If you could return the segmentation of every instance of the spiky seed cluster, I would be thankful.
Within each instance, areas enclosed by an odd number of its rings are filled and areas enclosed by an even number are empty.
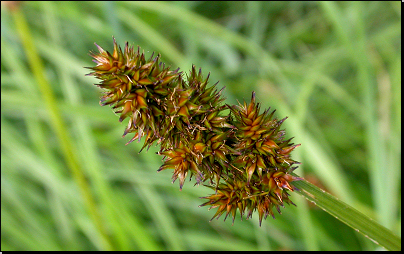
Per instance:
[[[289,154],[297,145],[290,144],[291,139],[283,141],[285,132],[279,128],[286,118],[280,120],[272,119],[275,110],[268,115],[269,109],[260,114],[260,104],[255,102],[255,94],[253,93],[250,103],[236,106],[229,107],[235,118],[231,123],[236,127],[235,137],[237,138],[233,146],[236,150],[242,152],[233,162],[236,167],[245,168],[248,186],[255,171],[261,181],[263,172],[268,173],[271,169],[277,171],[282,169],[286,172],[291,165],[297,163],[289,158]]]
[[[209,200],[200,206],[219,207],[213,218],[218,218],[226,211],[226,217],[231,214],[234,222],[237,208],[242,216],[247,211],[247,219],[251,217],[254,210],[258,211],[260,224],[269,214],[273,217],[273,207],[279,212],[284,203],[293,204],[288,197],[287,190],[293,191],[294,187],[289,184],[300,179],[289,174],[296,168],[291,166],[298,163],[290,158],[290,152],[299,145],[290,144],[291,139],[284,140],[285,131],[280,129],[283,120],[272,119],[275,111],[266,110],[260,115],[260,104],[256,103],[254,92],[250,104],[240,104],[236,106],[222,105],[224,99],[216,88],[217,83],[209,88],[208,83],[209,76],[204,80],[200,68],[198,73],[194,65],[185,81],[179,69],[171,71],[163,63],[159,63],[160,55],[146,60],[144,54],[126,44],[123,52],[114,39],[114,50],[112,55],[97,45],[99,53],[91,53],[97,66],[88,68],[94,72],[89,73],[102,81],[97,85],[105,90],[105,95],[101,98],[100,105],[111,105],[114,111],[120,115],[119,121],[130,118],[123,136],[133,132],[134,136],[129,142],[146,137],[142,148],[149,147],[156,142],[160,145],[159,155],[163,155],[164,164],[157,171],[170,168],[174,171],[172,181],[179,180],[181,190],[188,174],[195,179],[197,184],[201,183],[215,190],[215,194],[204,198]],[[204,184],[207,180],[209,185]]]
[[[209,200],[200,206],[211,205],[209,209],[219,207],[212,219],[220,217],[226,211],[225,220],[230,213],[233,218],[233,223],[235,219],[237,208],[240,212],[241,219],[247,209],[246,219],[251,218],[254,211],[257,210],[259,215],[259,223],[261,226],[262,218],[266,219],[269,214],[274,218],[273,208],[275,207],[278,212],[281,213],[280,206],[284,207],[284,203],[296,205],[288,198],[288,193],[279,188],[274,188],[273,192],[270,191],[272,187],[276,184],[274,179],[285,182],[289,181],[298,180],[280,171],[278,175],[268,174],[262,184],[258,184],[254,186],[249,186],[245,181],[239,180],[233,180],[229,179],[226,183],[221,183],[216,189],[216,193],[210,196],[204,198]],[[292,191],[294,189],[288,184],[282,187]]]

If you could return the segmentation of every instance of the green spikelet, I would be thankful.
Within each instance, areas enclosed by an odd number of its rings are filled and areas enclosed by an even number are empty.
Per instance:
[[[287,191],[295,191],[290,182],[301,179],[290,174],[296,167],[291,166],[298,163],[290,158],[291,151],[298,146],[290,143],[291,139],[284,140],[285,132],[280,126],[286,118],[278,121],[274,116],[274,110],[269,114],[269,109],[260,114],[260,105],[255,100],[255,93],[253,93],[251,102],[232,106],[223,104],[222,90],[216,88],[217,83],[212,86],[208,85],[209,75],[204,79],[201,69],[197,71],[194,65],[185,79],[179,69],[172,71],[162,63],[159,63],[160,55],[152,56],[147,60],[139,47],[136,51],[126,43],[124,50],[119,47],[114,38],[114,50],[112,55],[97,45],[99,53],[91,53],[97,66],[88,68],[94,72],[89,73],[102,81],[97,86],[103,89],[105,94],[100,101],[100,105],[110,105],[119,116],[119,122],[129,118],[128,124],[122,136],[133,133],[133,137],[128,143],[145,137],[142,149],[156,143],[160,146],[159,154],[163,156],[163,165],[157,170],[173,169],[172,182],[178,179],[181,190],[187,176],[194,177],[196,184],[203,184],[214,190],[215,194],[203,198],[209,200],[201,205],[218,208],[213,218],[218,218],[226,212],[225,220],[230,214],[234,220],[238,209],[242,218],[245,213],[247,219],[252,217],[254,211],[258,212],[260,224],[269,214],[274,218],[273,208],[279,212],[284,203],[293,204]]]

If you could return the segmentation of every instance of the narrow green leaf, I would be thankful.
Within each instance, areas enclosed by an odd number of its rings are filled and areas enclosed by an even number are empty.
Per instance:
[[[323,190],[305,180],[292,182],[299,190],[297,193],[303,196],[308,200],[312,202],[339,220],[351,227],[358,232],[359,232],[377,244],[382,246],[389,250],[396,251],[401,250],[401,239],[386,228],[382,226],[350,206],[339,200],[335,197]]]

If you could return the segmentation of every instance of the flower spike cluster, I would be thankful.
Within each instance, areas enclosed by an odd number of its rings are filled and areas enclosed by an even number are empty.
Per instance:
[[[213,218],[218,218],[225,212],[225,219],[231,214],[234,221],[238,209],[242,218],[246,212],[246,219],[251,218],[254,211],[258,212],[260,226],[263,219],[270,215],[274,217],[273,208],[279,212],[284,203],[293,204],[287,192],[296,190],[290,183],[300,179],[289,174],[296,168],[292,166],[299,163],[290,158],[290,154],[298,145],[291,144],[291,139],[284,140],[285,131],[280,128],[286,118],[279,120],[273,117],[275,110],[260,112],[260,104],[256,102],[254,92],[249,103],[234,105],[223,104],[222,89],[218,90],[215,85],[208,86],[209,73],[205,79],[200,68],[198,72],[194,66],[185,78],[179,69],[172,71],[159,61],[161,55],[152,56],[147,60],[139,47],[136,51],[126,43],[124,50],[119,47],[114,38],[114,50],[112,54],[97,45],[99,53],[91,53],[97,66],[88,68],[92,70],[91,74],[102,81],[97,85],[105,91],[100,101],[100,105],[110,105],[119,116],[119,122],[129,118],[128,124],[122,136],[132,133],[134,137],[127,143],[144,138],[143,149],[157,143],[160,147],[158,154],[163,155],[163,165],[157,170],[173,169],[173,183],[178,178],[181,191],[187,176],[195,178],[196,184],[202,184],[214,190],[214,194],[203,198],[208,200],[200,206],[218,208]]]

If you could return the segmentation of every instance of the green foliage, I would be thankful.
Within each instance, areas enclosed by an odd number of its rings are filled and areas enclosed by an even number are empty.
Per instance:
[[[181,192],[167,181],[171,173],[167,170],[155,173],[162,163],[154,146],[139,155],[142,144],[135,142],[125,147],[131,137],[118,138],[124,127],[117,124],[118,117],[96,103],[99,92],[84,75],[89,71],[81,67],[89,65],[88,51],[94,48],[94,44],[109,45],[113,34],[120,42],[133,41],[147,52],[160,52],[164,62],[185,71],[193,64],[211,72],[210,80],[227,87],[222,93],[230,104],[236,104],[236,97],[248,100],[252,90],[263,108],[276,108],[278,117],[289,116],[282,126],[302,146],[293,152],[293,158],[303,163],[295,172],[313,182],[399,235],[400,231],[401,103],[401,9],[399,2],[333,2],[329,3],[293,2],[117,2],[22,2],[21,9],[33,38],[33,48],[37,51],[44,66],[42,73],[44,81],[38,75],[38,65],[25,50],[12,13],[2,5],[1,54],[1,132],[1,184],[1,250],[327,250],[373,250],[381,248],[320,209],[310,206],[299,195],[291,194],[297,206],[282,210],[282,216],[263,222],[260,229],[257,215],[249,221],[217,221],[207,222],[213,214],[198,206],[201,202],[196,197],[212,194],[210,189],[189,186]]]

